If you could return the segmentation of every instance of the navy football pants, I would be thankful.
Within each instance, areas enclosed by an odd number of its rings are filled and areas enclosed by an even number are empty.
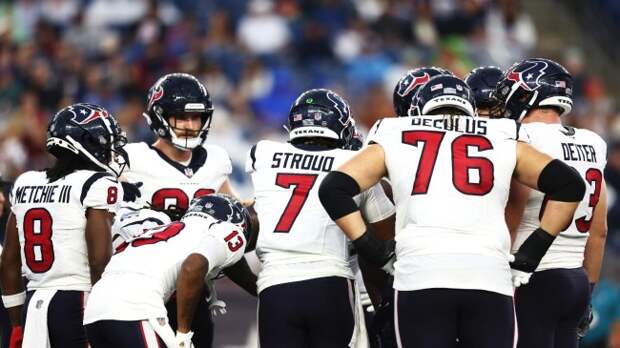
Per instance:
[[[530,279],[529,283],[518,288],[515,293],[515,302],[519,335],[518,348],[578,348],[578,341],[576,330],[577,326],[590,300],[589,282],[583,267],[574,269],[557,269],[535,272]]]
[[[156,334],[151,327],[141,321],[129,321],[103,320],[89,324],[85,326],[86,331],[91,348],[162,348],[166,347],[162,340]]]
[[[49,337],[52,348],[58,347],[67,348],[82,348],[86,347],[86,337],[83,325],[84,292],[80,291],[66,291],[58,290],[51,299],[48,307],[47,316],[47,324]],[[28,291],[26,301],[24,307],[25,323],[28,319],[27,315],[27,310],[34,291]],[[34,307],[39,304],[33,303]],[[28,335],[28,332],[23,333]]]
[[[306,347],[337,348],[346,348],[351,340],[354,327],[353,300],[353,281],[345,278],[337,277],[327,277],[270,286],[259,293],[259,309],[258,313],[260,348],[302,348]]]
[[[481,290],[472,290],[436,288],[413,291],[395,291],[395,329],[399,347],[426,348],[450,348],[457,347],[457,337],[459,341],[458,348],[513,348],[515,335],[513,302],[512,297]]]

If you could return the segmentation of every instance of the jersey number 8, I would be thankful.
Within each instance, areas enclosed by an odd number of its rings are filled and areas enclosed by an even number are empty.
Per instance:
[[[27,266],[34,273],[43,273],[47,271],[51,268],[55,258],[52,239],[53,232],[52,228],[53,220],[51,214],[45,208],[34,208],[27,211],[24,216],[23,224],[24,240],[25,238],[24,249],[24,253]]]

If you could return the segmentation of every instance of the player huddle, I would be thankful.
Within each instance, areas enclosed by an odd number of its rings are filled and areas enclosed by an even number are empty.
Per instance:
[[[505,71],[492,67],[476,68],[463,81],[445,69],[427,66],[409,71],[395,86],[393,98],[396,117],[382,118],[371,129],[365,144],[345,99],[329,89],[306,90],[293,103],[288,116],[289,142],[261,140],[248,151],[246,168],[254,184],[254,198],[240,200],[228,180],[232,167],[225,149],[205,143],[214,111],[207,89],[191,75],[176,73],[163,76],[149,91],[144,116],[158,139],[152,144],[128,143],[114,116],[98,105],[74,104],[59,111],[49,123],[47,149],[57,160],[51,168],[23,173],[16,181],[10,196],[11,208],[0,266],[1,297],[11,319],[10,347],[211,347],[214,333],[212,313],[225,311],[225,303],[218,298],[213,282],[223,273],[260,301],[257,310],[260,347],[367,347],[576,348],[590,321],[589,301],[600,272],[606,232],[606,192],[603,174],[607,144],[593,132],[561,125],[561,117],[572,109],[572,77],[562,66],[552,60],[536,58],[519,61]],[[261,265],[258,276],[251,272],[243,254],[255,249]]]

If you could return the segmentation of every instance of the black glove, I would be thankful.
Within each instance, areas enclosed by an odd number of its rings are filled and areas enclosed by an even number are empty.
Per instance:
[[[393,269],[392,264],[395,257],[395,240],[390,240],[386,241],[377,239],[372,232],[366,230],[364,234],[352,242],[358,254],[365,258],[370,264],[381,269],[387,265]],[[389,272],[384,268],[388,273],[392,274],[393,272]]]
[[[372,324],[375,335],[373,341],[378,343],[377,347],[386,348],[397,348],[394,324],[394,291],[391,285],[393,281],[388,281],[387,291],[382,291],[382,301],[375,309],[375,313]]]
[[[134,202],[138,199],[137,198],[141,197],[141,193],[139,189],[143,184],[142,182],[131,183],[129,182],[121,181],[121,183],[123,190],[123,201],[126,202]]]
[[[589,331],[591,324],[593,320],[593,313],[592,306],[593,305],[589,304],[584,314],[580,320],[577,327],[577,335],[580,339],[586,336],[587,332]]]

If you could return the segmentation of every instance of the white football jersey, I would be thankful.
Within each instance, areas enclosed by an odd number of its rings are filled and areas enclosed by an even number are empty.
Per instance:
[[[148,230],[137,238],[127,242],[111,259],[101,278],[92,289],[84,315],[84,323],[88,324],[99,320],[140,320],[167,316],[165,303],[175,290],[177,278],[184,260],[191,254],[196,253],[202,255],[208,260],[209,269],[205,280],[215,278],[223,268],[233,265],[242,258],[247,243],[242,230],[234,224],[223,222],[202,214],[185,215],[182,220]]]
[[[325,151],[306,151],[287,143],[264,140],[254,146],[249,154],[245,170],[252,174],[255,196],[255,207],[260,223],[260,232],[257,244],[257,254],[262,264],[257,283],[259,292],[270,286],[278,284],[330,276],[337,276],[355,279],[351,266],[355,259],[350,257],[350,244],[346,236],[330,218],[319,201],[318,189],[322,181],[328,173],[353,156],[357,152],[347,150],[337,149]],[[394,214],[394,208],[378,183],[376,186],[356,197],[356,201],[360,206],[363,215],[369,223],[378,222]]]
[[[194,150],[189,164],[184,165],[170,159],[154,147],[142,142],[129,144],[124,147],[129,157],[129,166],[122,174],[131,182],[142,182],[140,189],[142,202],[148,202],[156,209],[163,209],[173,205],[185,210],[193,198],[218,191],[232,170],[232,164],[226,151],[221,147],[214,145],[205,145],[198,147]]]
[[[576,210],[573,221],[567,230],[563,231],[555,240],[541,261],[537,271],[559,268],[577,268],[582,266],[585,247],[589,234],[590,226],[594,208],[598,202],[603,180],[603,172],[606,164],[607,146],[603,139],[592,131],[563,126],[559,124],[531,123],[522,125],[531,137],[532,145],[540,151],[560,160],[576,169],[584,179],[587,187],[586,194]],[[540,224],[541,209],[543,206],[544,194],[535,190],[531,190],[529,197],[513,248],[515,253],[524,241]]]
[[[433,288],[476,289],[490,291],[512,296],[512,289],[508,259],[510,248],[510,238],[504,215],[510,184],[516,161],[516,141],[527,141],[527,135],[513,120],[441,116],[417,116],[405,118],[388,118],[378,121],[369,137],[371,143],[378,143],[384,150],[386,167],[392,187],[396,209],[396,255],[394,289],[406,291]]]
[[[49,183],[44,171],[31,171],[23,173],[17,179],[10,195],[11,209],[15,215],[21,248],[22,270],[29,281],[27,286],[29,290],[48,288],[63,290],[89,291],[91,287],[90,271],[85,237],[86,217],[86,210],[90,208],[114,211],[118,202],[122,200],[122,188],[115,177],[106,173],[87,170],[79,170],[51,183]]]

